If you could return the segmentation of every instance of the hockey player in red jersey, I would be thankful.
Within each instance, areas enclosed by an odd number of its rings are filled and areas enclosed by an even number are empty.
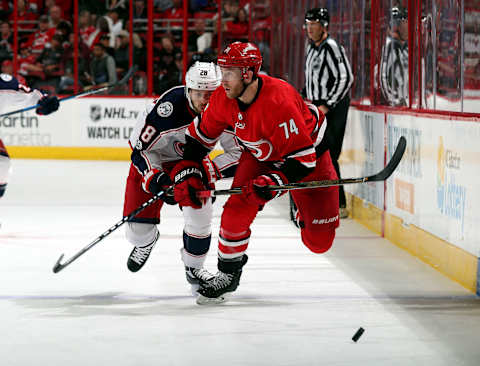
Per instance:
[[[162,191],[166,193],[161,198],[168,204],[177,204],[168,189],[173,184],[169,175],[171,170],[182,158],[185,141],[185,132],[191,121],[203,111],[212,93],[220,84],[221,77],[219,68],[213,63],[197,62],[186,73],[186,85],[174,87],[163,94],[141,115],[135,127],[129,142],[133,150],[131,157],[132,161],[126,187],[124,210],[124,215],[127,215],[154,195]],[[210,199],[202,206],[200,200],[196,207],[183,207],[182,211],[184,218],[183,247],[181,251],[181,258],[185,265],[186,277],[195,295],[198,288],[198,280],[204,275],[211,276],[203,267],[210,245],[211,235],[212,203]],[[125,236],[134,247],[127,261],[127,266],[131,272],[138,272],[146,262],[160,235],[157,225],[160,223],[160,212],[163,202],[159,200],[145,209],[127,223]],[[241,154],[241,148],[235,139],[232,131],[225,131],[218,139],[225,153],[215,157],[212,162],[209,157],[202,158],[202,171],[209,174],[205,177],[209,184],[213,184],[216,179],[232,176]]]
[[[232,195],[227,201],[222,212],[218,251],[218,272],[211,280],[202,282],[197,303],[223,302],[225,293],[233,292],[238,286],[243,267],[247,261],[246,253],[251,232],[250,227],[256,215],[270,199],[277,197],[282,193],[265,190],[265,186],[304,181],[337,179],[328,151],[317,155],[315,148],[321,141],[326,127],[324,116],[316,107],[307,105],[293,87],[286,82],[269,76],[259,75],[262,59],[260,52],[254,44],[235,42],[228,46],[217,59],[222,73],[222,86],[216,90],[202,116],[189,126],[183,160],[173,170],[175,200],[184,206],[195,206],[195,191],[204,189],[199,168],[201,159],[213,147],[223,130],[231,128],[244,149],[231,187],[242,187],[242,195]],[[294,190],[292,196],[298,208],[302,240],[305,246],[315,253],[325,253],[332,245],[339,222],[338,211],[338,187]]]

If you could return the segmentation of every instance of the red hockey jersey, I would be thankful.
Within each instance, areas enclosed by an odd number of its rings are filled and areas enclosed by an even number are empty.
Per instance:
[[[287,158],[296,160],[308,168],[314,168],[316,163],[316,154],[314,146],[319,143],[319,132],[323,134],[324,128],[320,128],[324,119],[313,115],[297,91],[285,81],[267,76],[259,75],[259,90],[253,102],[244,109],[236,99],[228,99],[222,85],[211,96],[209,104],[201,117],[197,119],[189,126],[187,134],[194,138],[210,149],[214,146],[222,131],[230,127],[234,130],[237,138],[258,160],[269,162],[284,162]]]

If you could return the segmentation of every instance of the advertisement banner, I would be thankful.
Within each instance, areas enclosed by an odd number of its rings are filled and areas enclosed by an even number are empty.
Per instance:
[[[407,224],[413,224],[426,231],[463,249],[476,256],[480,256],[480,226],[475,224],[480,222],[480,214],[478,210],[480,203],[480,185],[478,181],[478,165],[480,161],[480,129],[477,123],[435,119],[404,115],[388,115],[387,134],[387,155],[391,155],[400,136],[405,136],[407,140],[407,149],[403,159],[393,176],[387,182],[387,212],[399,217]]]
[[[384,134],[385,126],[384,119],[384,114],[356,110],[350,108],[344,143],[344,155],[342,155],[341,172],[343,178],[352,177],[358,177],[372,175],[383,169],[385,156],[384,151]],[[345,190],[354,195],[363,199],[366,203],[370,203],[382,210],[384,209],[384,186],[383,182],[371,182],[373,183],[349,185],[345,186]]]
[[[127,147],[130,134],[138,118],[148,105],[152,102],[152,98],[122,98],[97,97],[93,98],[79,98],[61,103],[58,111],[48,116],[37,116],[34,111],[6,117],[0,119],[0,136],[6,146],[40,146],[45,147],[54,146],[77,147]]]

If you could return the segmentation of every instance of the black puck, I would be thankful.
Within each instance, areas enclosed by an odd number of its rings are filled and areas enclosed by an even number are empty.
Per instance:
[[[352,339],[355,342],[357,342],[360,337],[361,337],[364,332],[364,330],[361,326],[353,336]]]

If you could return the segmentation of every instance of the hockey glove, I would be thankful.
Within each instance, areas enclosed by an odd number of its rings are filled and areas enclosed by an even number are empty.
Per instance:
[[[187,206],[195,208],[201,208],[204,202],[204,201],[197,197],[196,192],[202,190],[207,190],[202,180],[203,177],[201,168],[199,164],[195,162],[187,160],[183,160],[175,166],[171,173],[171,177],[174,183],[174,196],[176,201],[182,206]]]
[[[203,180],[205,184],[209,186],[210,189],[214,189],[216,185],[214,185],[217,180],[221,179],[221,174],[216,165],[210,158],[207,154],[202,161],[202,167],[204,171],[204,178]]]
[[[174,205],[177,203],[174,198],[172,193],[168,190],[173,184],[170,178],[167,174],[156,169],[152,169],[143,177],[142,184],[143,189],[148,193],[155,195],[161,192],[166,192],[160,197],[164,202],[170,205]]]
[[[40,115],[47,115],[56,111],[59,107],[59,101],[57,97],[55,96],[51,96],[45,95],[47,96],[42,97],[38,102],[39,107],[36,108],[36,113]]]
[[[276,185],[283,185],[288,183],[286,177],[282,173],[278,172],[272,172],[267,174],[261,175],[250,181],[242,189],[248,201],[255,203],[261,206],[270,200],[279,196],[284,193],[267,189],[267,186]]]

